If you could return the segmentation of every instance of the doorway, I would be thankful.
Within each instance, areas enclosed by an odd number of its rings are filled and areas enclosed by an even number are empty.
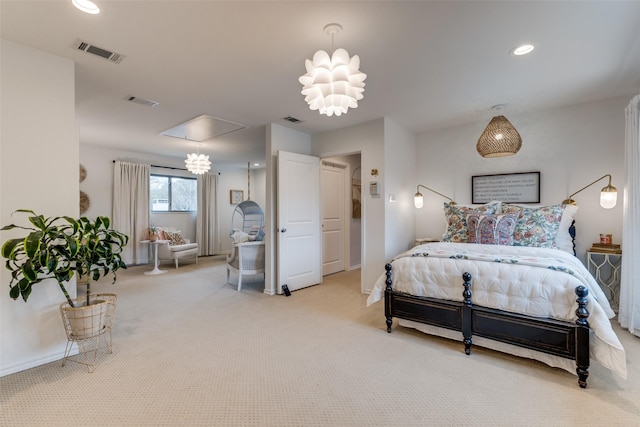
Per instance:
[[[321,179],[322,197],[323,251],[323,275],[332,274],[339,271],[348,271],[360,269],[362,256],[362,215],[364,211],[361,207],[362,198],[361,193],[361,153],[355,153],[349,155],[328,157],[322,159],[322,168]]]

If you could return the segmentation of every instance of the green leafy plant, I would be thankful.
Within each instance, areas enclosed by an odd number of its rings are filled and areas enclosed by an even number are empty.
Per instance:
[[[78,278],[87,277],[86,304],[89,305],[90,283],[110,273],[114,274],[113,283],[116,283],[116,271],[121,268],[126,269],[126,264],[122,261],[121,252],[128,242],[128,236],[110,228],[110,221],[108,217],[99,216],[94,220],[84,217],[77,219],[65,216],[59,217],[45,217],[30,210],[21,209],[14,212],[30,214],[27,218],[32,226],[23,226],[12,224],[5,226],[1,230],[23,229],[30,232],[24,237],[8,239],[2,246],[1,253],[6,260],[5,268],[11,272],[10,297],[16,300],[20,295],[26,303],[31,293],[33,286],[47,279],[55,279],[71,307],[75,307],[74,303],[65,287],[66,283],[77,273]]]

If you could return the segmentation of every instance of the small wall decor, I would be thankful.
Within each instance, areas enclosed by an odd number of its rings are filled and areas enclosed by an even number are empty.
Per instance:
[[[86,177],[87,173],[86,169],[81,163],[79,166],[79,181],[80,183],[84,181]]]
[[[90,201],[89,197],[85,192],[81,191],[80,192],[79,207],[80,211],[80,215],[82,215],[87,211],[90,206]]]
[[[359,178],[360,174],[357,172],[361,170],[358,166],[353,172],[351,177],[352,185],[352,218],[361,218],[361,179]]]
[[[527,172],[525,173],[499,174],[493,175],[472,176],[472,204],[478,204],[487,203],[495,200],[512,203],[540,203],[540,172]]]
[[[244,199],[244,194],[243,190],[230,190],[230,204],[236,204],[241,203]]]

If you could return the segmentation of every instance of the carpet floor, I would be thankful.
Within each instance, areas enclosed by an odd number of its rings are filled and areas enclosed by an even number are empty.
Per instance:
[[[219,257],[206,257],[177,269],[163,264],[169,273],[157,276],[143,275],[149,266],[132,267],[119,274],[116,286],[107,279],[92,285],[92,291],[118,294],[112,354],[99,353],[95,371],[89,374],[84,365],[57,361],[0,378],[1,426],[635,426],[640,425],[640,339],[621,329],[614,320],[614,327],[627,352],[629,377],[624,381],[599,365],[592,365],[588,389],[579,389],[576,375],[535,362],[476,347],[470,356],[465,355],[462,343],[435,337],[397,326],[391,335],[386,333],[382,302],[366,308],[366,295],[361,295],[359,270],[326,276],[322,284],[294,292],[290,297],[264,295],[260,276],[244,282],[242,292],[226,282],[225,262]]]

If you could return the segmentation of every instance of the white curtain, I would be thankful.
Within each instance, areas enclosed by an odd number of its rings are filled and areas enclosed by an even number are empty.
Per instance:
[[[636,95],[626,108],[625,158],[625,178],[623,216],[623,234],[622,238],[623,248],[621,274],[620,301],[618,318],[621,325],[635,335],[640,336],[640,261],[640,210],[640,95]]]
[[[144,164],[116,161],[114,165],[113,228],[128,235],[129,241],[122,254],[123,260],[127,265],[136,264],[143,264],[148,262],[149,252],[148,247],[140,243],[145,237],[146,232],[149,227],[149,190],[150,166]]]
[[[196,234],[196,240],[198,243],[198,255],[201,256],[213,255],[217,253],[218,245],[217,208],[217,174],[206,173],[197,176],[197,190],[198,194],[197,207]]]

